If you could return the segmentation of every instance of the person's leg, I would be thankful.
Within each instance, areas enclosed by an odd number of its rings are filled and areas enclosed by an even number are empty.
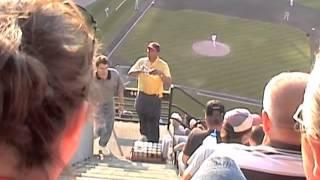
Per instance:
[[[138,10],[139,8],[139,0],[135,0],[135,10]]]
[[[158,143],[159,141],[159,124],[160,116],[150,116],[147,121],[147,138],[149,142],[151,142]]]
[[[285,13],[284,20],[289,21],[289,17],[290,15],[288,11],[286,12]]]
[[[283,18],[283,20],[287,20],[287,12],[285,12]]]
[[[147,121],[146,113],[145,115],[144,109],[148,107],[144,107],[145,102],[144,102],[145,100],[144,96],[140,94],[136,99],[135,104],[135,108],[138,115],[140,127],[140,134],[144,136],[147,134],[146,119]]]
[[[98,105],[100,106],[97,107],[97,111],[93,114],[94,124],[94,134],[95,138],[100,138],[104,131],[105,127],[105,122],[103,110],[103,106]]]
[[[114,109],[113,104],[109,104],[111,105],[105,105],[103,109],[103,116],[105,121],[105,125],[104,129],[101,133],[100,139],[99,141],[99,145],[102,147],[106,147],[107,144],[111,136],[114,125]]]
[[[139,122],[140,128],[139,130],[141,135],[141,139],[139,140],[143,141],[147,141],[147,135],[148,131],[147,130],[148,128],[147,121],[148,123],[147,119],[148,120],[145,114],[140,112],[139,114],[138,112]]]
[[[161,106],[161,102],[159,98],[157,97],[152,97],[152,106],[150,106],[150,111],[148,112],[147,127],[148,125],[147,129],[148,133],[147,134],[148,141],[156,143],[160,142],[159,141],[159,135],[160,137],[159,130],[159,125]]]

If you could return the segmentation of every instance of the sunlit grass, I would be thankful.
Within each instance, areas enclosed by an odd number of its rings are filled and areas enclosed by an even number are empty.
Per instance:
[[[313,8],[318,10],[319,12],[320,10],[320,1],[318,0],[294,0],[301,4],[305,6]]]
[[[95,3],[91,4],[88,8],[89,12],[94,16],[96,20],[98,25],[98,29],[97,36],[103,44],[103,48],[107,47],[112,40],[129,21],[134,15],[135,14],[134,7],[134,0],[127,0],[118,10],[118,11],[115,10],[119,5],[122,1],[123,0],[97,0]],[[105,8],[109,6],[109,17],[106,17]]]
[[[171,11],[156,9],[152,9],[137,26],[120,49],[116,53],[115,55],[128,60],[128,64],[132,64],[136,58],[144,55],[146,42],[153,40],[159,41],[162,47],[161,56],[169,63],[175,83],[203,89],[227,93],[252,98],[261,99],[264,86],[271,77],[283,71],[289,71],[296,70],[305,71],[309,70],[310,62],[307,40],[304,33],[285,25],[274,24],[231,17],[222,16],[220,15],[189,10],[175,11]],[[194,53],[192,49],[192,44],[197,41],[209,39],[211,33],[217,33],[219,40],[227,44],[231,47],[231,54],[221,58],[204,57]]]

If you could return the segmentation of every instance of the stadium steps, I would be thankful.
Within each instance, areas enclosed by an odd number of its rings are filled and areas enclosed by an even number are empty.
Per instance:
[[[157,164],[137,162],[133,162],[123,159],[119,159],[113,156],[107,157],[103,160],[100,160],[98,156],[95,156],[87,160],[77,164],[71,167],[71,170],[63,172],[62,176],[57,180],[69,180],[73,179],[80,180],[115,180],[113,179],[122,180],[176,180],[177,178],[176,170],[174,166],[170,164]]]
[[[127,123],[130,122],[139,122],[138,117],[134,107],[135,95],[136,89],[126,88],[125,95],[125,110],[130,111],[127,116],[119,117],[116,111],[116,120],[114,127],[113,133],[109,142],[108,146],[113,155],[106,157],[101,160],[99,156],[95,155],[87,160],[82,161],[67,168],[57,180],[113,180],[115,179],[120,180],[170,180],[176,180],[177,178],[176,168],[170,161],[166,164],[158,164],[139,162],[133,162],[126,159],[130,156],[131,149],[134,141],[140,138],[139,127],[138,123]],[[159,123],[164,125],[168,123],[169,105],[169,95],[167,94],[162,102],[161,119],[164,119]],[[160,132],[161,138],[168,135],[167,126],[160,126]],[[117,110],[117,96],[115,99],[115,106]],[[97,152],[93,153],[97,155]],[[97,143],[95,143],[94,148]]]

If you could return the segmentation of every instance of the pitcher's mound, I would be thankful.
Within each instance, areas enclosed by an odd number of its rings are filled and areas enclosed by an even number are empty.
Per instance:
[[[198,54],[205,56],[216,57],[220,57],[225,56],[230,53],[230,48],[228,45],[218,42],[216,42],[216,46],[215,48],[212,42],[213,41],[206,40],[204,41],[199,41],[194,43],[192,47],[194,52],[195,52]]]

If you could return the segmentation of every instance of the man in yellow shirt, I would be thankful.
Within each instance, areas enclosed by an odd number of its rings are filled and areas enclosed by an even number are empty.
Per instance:
[[[145,137],[149,142],[159,142],[159,125],[161,106],[161,98],[163,93],[164,85],[168,86],[172,83],[170,71],[167,63],[159,58],[160,47],[159,43],[155,42],[150,42],[147,47],[147,52],[148,56],[139,59],[130,69],[128,73],[129,76],[138,77],[138,89],[139,93],[136,99],[135,107],[139,117],[140,123],[140,131],[141,135]]]

